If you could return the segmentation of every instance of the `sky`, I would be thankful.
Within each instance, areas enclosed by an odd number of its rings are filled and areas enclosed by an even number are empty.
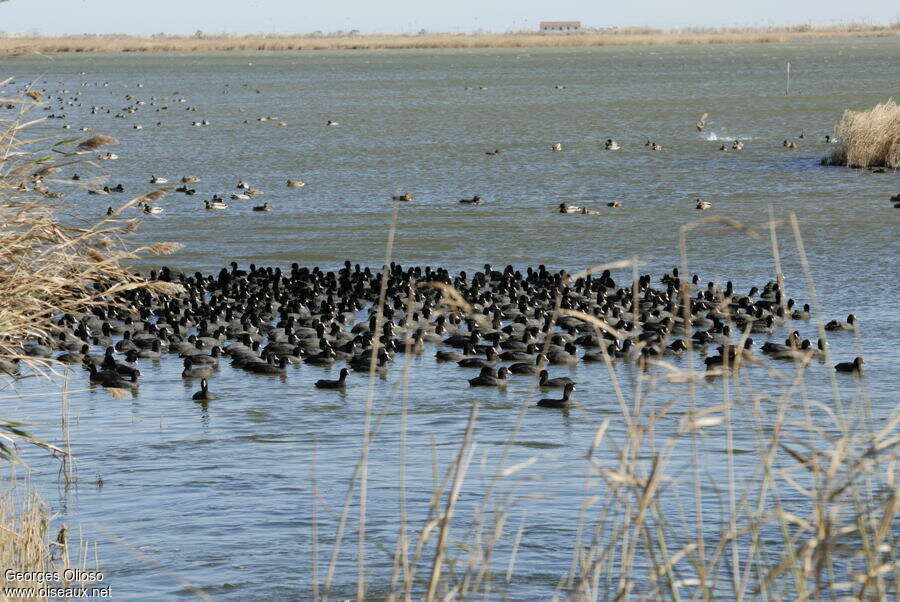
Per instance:
[[[479,29],[498,32],[535,28],[540,20],[580,20],[586,27],[645,26],[665,28],[688,26],[762,26],[806,23],[819,24],[853,21],[885,24],[900,18],[900,8],[891,11],[884,0],[753,0],[749,2],[722,0],[691,0],[685,3],[666,0],[637,0],[615,2],[599,0],[556,0],[552,2],[533,0],[457,0],[442,2],[423,0],[150,0],[10,0],[0,3],[0,32],[36,32],[41,34],[118,33],[145,35],[157,33],[186,34],[200,30],[206,33],[302,33],[358,30],[363,33],[412,33],[422,29],[453,32],[471,32]]]

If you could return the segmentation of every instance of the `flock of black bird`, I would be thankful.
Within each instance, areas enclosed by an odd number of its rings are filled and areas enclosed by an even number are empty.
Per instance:
[[[164,298],[141,289],[124,292],[117,305],[57,316],[53,337],[24,341],[21,354],[83,366],[92,384],[135,391],[140,377],[139,363],[176,355],[183,364],[183,379],[201,379],[201,388],[192,398],[201,401],[216,399],[208,387],[223,361],[252,374],[285,375],[287,364],[304,364],[326,368],[342,366],[337,380],[321,379],[313,383],[318,389],[344,389],[352,372],[385,371],[399,353],[422,353],[429,344],[437,347],[435,358],[480,372],[468,381],[471,386],[503,387],[514,375],[538,378],[540,387],[563,389],[563,397],[539,400],[541,406],[566,407],[575,385],[570,378],[549,376],[554,367],[588,362],[629,361],[644,367],[656,356],[679,356],[689,347],[702,351],[709,376],[756,359],[753,336],[768,335],[796,320],[810,320],[809,305],[799,306],[772,282],[739,294],[729,281],[724,287],[702,283],[696,274],[682,282],[677,269],[664,275],[656,287],[648,274],[620,286],[608,271],[576,278],[538,266],[520,272],[511,266],[453,275],[444,268],[389,266],[382,272],[346,262],[335,272],[293,265],[289,270],[251,265],[244,271],[234,262],[216,275],[186,274],[165,267],[149,274],[150,279],[181,284],[184,293]],[[803,361],[825,358],[825,342],[804,340],[793,330],[782,343],[768,341],[759,350],[774,360]],[[852,314],[846,322],[832,321],[825,328],[831,331],[856,330],[858,323]],[[837,371],[861,373],[863,359],[835,365]],[[17,362],[3,361],[0,371],[18,374]],[[593,321],[576,311],[599,319],[608,327],[600,330]],[[469,306],[447,293],[449,284]]]

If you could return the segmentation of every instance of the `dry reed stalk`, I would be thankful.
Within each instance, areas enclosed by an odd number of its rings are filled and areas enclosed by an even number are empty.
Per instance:
[[[387,598],[390,602],[396,599],[395,590],[400,574],[404,579],[404,586],[405,598],[409,599],[411,584],[406,580],[409,574],[408,541],[406,495],[406,448],[407,444],[409,380],[412,366],[412,339],[407,339],[404,365],[401,380],[400,405],[400,416],[398,462],[398,495],[399,529],[393,566],[390,582],[390,591]],[[417,283],[411,279],[407,298],[412,301],[417,289]],[[407,311],[405,327],[408,335],[411,329],[413,312]]]
[[[399,205],[395,205],[392,212],[391,224],[389,229],[386,246],[386,255],[376,313],[375,331],[372,345],[368,379],[368,388],[365,407],[363,430],[363,440],[361,450],[361,469],[359,481],[359,514],[357,564],[358,568],[357,581],[357,599],[362,600],[365,596],[365,541],[366,511],[368,476],[368,453],[371,442],[370,429],[372,411],[374,400],[374,389],[377,376],[376,371],[379,360],[380,338],[377,334],[381,332],[384,320],[383,311],[386,297],[390,266],[399,211]]]
[[[32,190],[36,180],[59,170],[52,155],[43,158],[29,150],[52,139],[24,139],[21,132],[41,120],[24,121],[25,111],[43,98],[39,93],[26,93],[33,103],[21,102],[23,108],[15,119],[4,121],[0,136],[0,299],[0,358],[20,360],[37,374],[55,373],[53,360],[27,356],[21,345],[28,338],[46,340],[61,329],[54,321],[63,314],[77,314],[101,306],[114,306],[120,303],[117,292],[142,288],[158,294],[180,293],[180,287],[161,282],[147,282],[121,264],[122,259],[136,257],[121,244],[121,238],[133,226],[111,223],[107,219],[92,225],[68,213],[69,206],[61,201],[49,201]],[[49,520],[39,498],[28,489],[22,506],[11,505],[6,495],[0,501],[0,560],[5,568],[25,571],[46,569],[51,555],[45,540]],[[61,473],[67,486],[76,480],[69,436],[68,380],[64,380],[61,394],[61,428],[62,448],[38,440],[23,430],[21,424],[7,419],[0,420],[0,457],[6,460],[15,459],[15,445],[21,442],[33,444],[62,458]],[[100,135],[81,143],[79,149],[85,152],[116,141],[112,137]],[[63,526],[58,543],[62,565],[69,567],[69,539]],[[161,244],[143,248],[136,251],[164,253],[173,249],[173,245]]]
[[[61,314],[77,314],[98,306],[114,305],[118,302],[117,293],[140,288],[164,295],[180,292],[180,286],[162,282],[148,282],[130,271],[122,262],[143,253],[166,254],[178,248],[176,244],[165,242],[129,251],[122,243],[122,237],[134,228],[134,224],[105,219],[95,224],[86,223],[70,213],[65,201],[52,201],[18,189],[32,183],[33,177],[52,173],[54,165],[38,164],[35,159],[14,154],[10,149],[37,143],[20,138],[20,132],[35,121],[23,122],[22,114],[0,134],[5,149],[0,156],[0,258],[4,267],[0,270],[0,355],[22,359],[39,368],[40,361],[25,357],[18,345],[26,338],[46,339],[58,331],[52,319]],[[100,134],[80,143],[79,149],[92,150],[117,141],[113,138]],[[121,207],[119,211],[139,201],[140,197]]]
[[[314,442],[312,458],[310,464],[310,484],[312,500],[311,525],[311,536],[312,548],[310,557],[311,571],[312,598],[315,602],[319,600],[318,563],[318,513],[317,513],[319,493],[317,485],[315,469],[316,465],[316,446]]]
[[[826,164],[847,166],[855,168],[877,167],[900,168],[900,107],[894,101],[892,97],[885,102],[877,104],[873,108],[863,111],[846,110],[835,128],[835,137],[839,143],[822,162]]]
[[[453,479],[445,508],[440,519],[440,527],[437,545],[432,564],[432,569],[425,600],[430,601],[436,598],[438,584],[440,580],[450,527],[455,507],[468,466],[474,450],[472,439],[478,411],[478,404],[474,403],[471,408],[463,441],[460,446],[456,459],[452,465]]]
[[[32,488],[27,480],[21,480],[10,470],[4,478],[0,499],[0,563],[4,568],[0,575],[0,589],[3,599],[7,599],[5,593],[7,587],[19,588],[32,586],[39,587],[40,583],[29,581],[7,581],[6,569],[13,569],[18,572],[56,572],[60,573],[74,566],[70,559],[70,552],[73,548],[84,561],[77,565],[79,569],[88,570],[90,566],[99,567],[99,563],[89,564],[87,557],[87,548],[81,536],[73,541],[64,524],[54,537],[50,530],[52,517],[42,499]],[[44,597],[32,596],[24,599],[44,602]]]

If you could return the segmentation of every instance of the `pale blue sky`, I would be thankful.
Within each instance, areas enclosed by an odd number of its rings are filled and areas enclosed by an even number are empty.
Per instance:
[[[888,10],[885,0],[754,0],[739,2],[724,0],[692,0],[686,3],[667,0],[634,0],[623,2],[592,0],[557,0],[552,2],[532,0],[452,0],[444,3],[425,0],[223,0],[11,0],[0,4],[0,32],[37,31],[44,34],[79,33],[191,33],[199,29],[209,33],[297,32],[330,31],[358,29],[362,32],[412,32],[422,29],[469,32],[479,28],[492,31],[532,28],[541,20],[581,20],[586,26],[651,26],[664,28],[694,25],[703,26],[758,26],[801,23],[826,24],[839,21],[893,22],[900,10]]]

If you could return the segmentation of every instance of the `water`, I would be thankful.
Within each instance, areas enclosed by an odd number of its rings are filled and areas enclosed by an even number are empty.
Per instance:
[[[635,257],[656,277],[678,264],[678,227],[708,215],[722,215],[760,230],[761,241],[710,223],[690,231],[686,246],[689,265],[705,280],[733,280],[740,291],[775,278],[765,220],[774,213],[788,292],[802,304],[810,299],[788,219],[796,211],[825,319],[858,316],[868,370],[863,380],[838,379],[845,406],[868,427],[881,427],[896,406],[897,256],[898,212],[889,207],[897,176],[819,166],[828,135],[844,108],[866,108],[900,92],[900,41],[892,39],[741,46],[348,52],[73,55],[16,58],[3,63],[19,84],[38,78],[37,87],[77,94],[82,105],[34,130],[73,137],[82,124],[119,138],[119,160],[100,164],[109,181],[135,193],[150,191],[149,176],[201,176],[196,197],[169,193],[162,216],[147,217],[132,242],[179,241],[186,246],[170,258],[143,260],[144,269],[167,263],[189,271],[217,269],[227,263],[337,267],[346,259],[376,268],[383,263],[391,217],[390,195],[409,191],[416,199],[399,207],[393,258],[405,265],[428,264],[471,270],[485,264],[577,269]],[[311,594],[311,476],[315,465],[321,579],[350,475],[359,456],[367,388],[365,377],[354,375],[346,394],[312,389],[323,370],[310,366],[291,369],[285,379],[251,376],[224,366],[210,386],[221,398],[203,408],[189,400],[197,385],[182,383],[178,361],[143,362],[140,393],[123,402],[96,390],[71,394],[72,440],[80,477],[76,489],[56,487],[56,463],[27,452],[33,478],[63,521],[100,544],[100,564],[114,592],[129,599],[167,599],[192,595],[173,575],[224,599],[305,598]],[[517,599],[549,597],[569,565],[584,481],[584,454],[601,420],[611,418],[607,441],[597,455],[611,467],[626,428],[605,366],[583,365],[553,371],[578,381],[577,407],[567,413],[528,410],[508,461],[540,460],[501,483],[497,497],[516,494],[492,570],[496,591]],[[432,454],[442,474],[458,449],[473,400],[480,403],[474,458],[464,485],[452,536],[458,543],[489,482],[531,383],[518,377],[505,392],[468,389],[469,370],[434,363],[432,348],[411,363],[407,481],[410,527],[418,535],[433,487]],[[375,599],[386,591],[398,529],[399,399],[388,412],[369,457],[367,569]],[[4,414],[33,424],[34,433],[59,442],[57,397],[10,399]],[[357,501],[355,497],[335,579],[337,596],[355,596]],[[725,485],[724,429],[717,427],[700,440],[706,485]],[[649,404],[675,403],[656,436],[663,443],[688,407],[685,386],[656,381]],[[176,91],[187,100],[158,113],[148,104],[125,119],[89,114],[90,106],[126,107],[127,98],[171,97]],[[233,201],[226,212],[204,212],[202,199],[232,191],[239,178],[266,192],[255,201]],[[97,197],[72,189],[78,212],[91,219],[130,196]],[[733,448],[756,450],[754,413],[742,405]],[[811,365],[808,394],[816,401],[831,403],[827,365]],[[402,362],[373,387],[377,414],[401,381]],[[693,525],[693,504],[674,485],[667,499],[673,518]],[[850,333],[832,337],[832,361],[847,361],[860,352]],[[741,377],[773,395],[785,384],[758,367]],[[502,585],[514,534],[524,516],[524,530],[511,585]],[[739,483],[755,479],[756,453],[734,455]],[[668,471],[689,487],[689,455],[679,446]],[[619,362],[616,373],[631,400],[639,371]],[[560,201],[599,209],[597,217],[553,213]],[[719,381],[698,392],[701,408],[722,402]],[[711,488],[702,502],[710,517],[719,517],[724,499]],[[722,153],[717,149],[737,136],[747,143],[742,153]],[[487,200],[479,207],[460,206],[456,200],[476,193]],[[799,150],[783,149],[780,142],[802,132]],[[710,114],[707,130],[698,134],[693,124],[704,111]],[[265,199],[275,206],[269,215],[249,210]],[[786,61],[792,64],[791,95],[784,95]],[[607,137],[623,144],[619,153],[601,150]],[[714,205],[702,215],[693,208],[698,196]],[[308,181],[302,190],[284,187],[286,177]],[[783,502],[802,505],[800,494],[787,489]],[[792,325],[814,341],[813,323]],[[87,379],[77,370],[70,386],[80,389]],[[42,385],[23,380],[21,392],[41,390]],[[643,147],[646,138],[664,146],[658,153]],[[429,551],[418,575],[430,569]]]

